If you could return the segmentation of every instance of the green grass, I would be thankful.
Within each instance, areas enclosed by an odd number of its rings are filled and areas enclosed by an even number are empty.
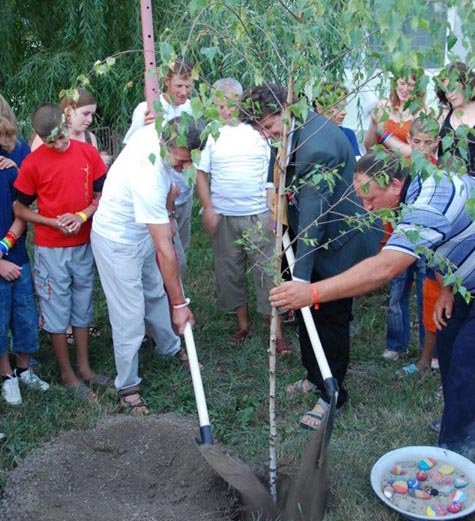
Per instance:
[[[336,420],[331,440],[331,495],[327,519],[331,521],[365,520],[371,517],[377,520],[396,520],[396,516],[380,503],[371,490],[369,476],[372,465],[385,452],[400,446],[436,444],[436,436],[427,429],[428,420],[441,413],[441,404],[433,397],[440,382],[436,373],[417,375],[399,381],[393,373],[403,364],[417,360],[416,348],[402,361],[386,362],[380,357],[385,345],[385,292],[381,291],[357,300],[356,310],[359,332],[352,339],[351,363],[347,379],[350,401]],[[236,347],[229,344],[228,337],[235,327],[234,317],[221,311],[216,304],[209,242],[195,214],[192,246],[185,285],[196,317],[195,338],[200,360],[205,366],[203,377],[211,421],[216,439],[232,449],[261,475],[266,475],[268,462],[268,382],[267,365],[268,329],[254,313],[252,317],[254,334],[244,345]],[[48,337],[42,336],[40,375],[53,384],[51,390],[44,394],[24,392],[24,405],[12,409],[0,403],[0,430],[9,436],[0,449],[0,483],[4,482],[8,471],[15,467],[31,450],[66,430],[92,428],[99,417],[116,413],[116,395],[111,390],[101,394],[97,405],[84,403],[63,391],[58,382],[58,374]],[[285,386],[303,376],[299,355],[278,360],[277,374],[278,384],[277,402],[279,467],[282,474],[291,474],[299,465],[310,433],[297,427],[299,416],[314,405],[314,396],[286,395]],[[194,398],[189,372],[175,361],[158,358],[150,348],[143,353],[141,365],[145,396],[154,413],[176,412],[196,415]],[[96,302],[96,322],[102,329],[103,337],[91,341],[91,359],[96,370],[114,375],[111,338],[103,296],[98,288]],[[293,328],[287,327],[286,334],[298,352],[298,342]]]

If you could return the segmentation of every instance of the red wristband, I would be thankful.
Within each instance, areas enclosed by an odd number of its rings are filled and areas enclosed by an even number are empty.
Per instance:
[[[319,303],[318,294],[317,285],[318,284],[314,283],[312,284],[311,284],[313,299],[313,305],[315,310],[318,310],[319,308]]]

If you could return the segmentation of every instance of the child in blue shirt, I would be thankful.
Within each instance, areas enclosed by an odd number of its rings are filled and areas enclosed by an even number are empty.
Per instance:
[[[17,139],[15,124],[4,117],[0,117],[0,374],[2,386],[2,397],[8,405],[20,405],[22,401],[19,383],[29,388],[46,391],[50,386],[38,377],[29,366],[30,356],[39,350],[38,327],[38,318],[34,298],[31,270],[25,242],[26,234],[26,227],[24,222],[14,217],[13,209],[14,193],[13,185],[18,173],[18,167],[29,152],[29,148],[25,141]],[[9,357],[9,331],[11,335],[11,351],[16,354],[16,367],[12,369]]]

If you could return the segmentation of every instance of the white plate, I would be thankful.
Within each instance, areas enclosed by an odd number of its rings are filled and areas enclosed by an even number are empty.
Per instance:
[[[475,499],[470,503],[466,503],[462,511],[458,513],[441,516],[430,517],[409,512],[400,508],[383,495],[382,484],[383,480],[393,466],[397,463],[404,461],[417,461],[424,458],[429,457],[436,459],[438,463],[450,464],[454,466],[461,472],[465,474],[471,484],[475,485],[475,464],[466,458],[452,451],[437,447],[427,446],[410,446],[393,450],[383,455],[374,465],[371,472],[371,484],[375,493],[387,506],[396,511],[406,518],[412,520],[449,520],[462,518],[474,512],[475,510]]]

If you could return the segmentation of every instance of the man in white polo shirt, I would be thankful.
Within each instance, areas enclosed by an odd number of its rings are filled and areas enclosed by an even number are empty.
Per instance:
[[[265,139],[248,124],[240,122],[237,118],[242,87],[237,80],[227,78],[217,81],[213,87],[215,103],[225,124],[220,130],[218,138],[209,137],[201,158],[197,174],[197,192],[203,208],[203,223],[212,240],[218,301],[225,311],[235,310],[239,328],[231,338],[234,343],[238,344],[246,340],[250,333],[248,312],[247,269],[252,270],[257,298],[257,312],[268,317],[272,312],[268,300],[268,293],[273,285],[270,275],[274,252],[274,238],[271,232],[272,215],[268,210],[266,202],[266,186],[270,149]],[[283,355],[290,354],[290,349],[282,335],[279,322],[277,337],[277,352]],[[245,233],[252,243],[251,249],[236,243]]]
[[[116,371],[115,386],[118,392],[122,409],[133,414],[143,414],[149,412],[140,394],[140,378],[138,374],[138,354],[145,332],[145,324],[162,353],[173,355],[180,350],[179,336],[171,334],[169,305],[165,287],[172,307],[172,320],[178,333],[183,333],[186,323],[194,320],[183,292],[173,240],[174,231],[167,202],[172,183],[170,172],[172,168],[179,173],[191,165],[191,150],[203,148],[200,138],[202,125],[189,120],[186,135],[186,147],[177,144],[177,135],[181,118],[175,118],[164,127],[161,138],[166,150],[166,159],[161,159],[159,139],[155,127],[150,125],[138,130],[110,168],[99,206],[94,218],[91,244],[107,302],[113,337]],[[160,264],[160,271],[157,265],[157,257]]]

